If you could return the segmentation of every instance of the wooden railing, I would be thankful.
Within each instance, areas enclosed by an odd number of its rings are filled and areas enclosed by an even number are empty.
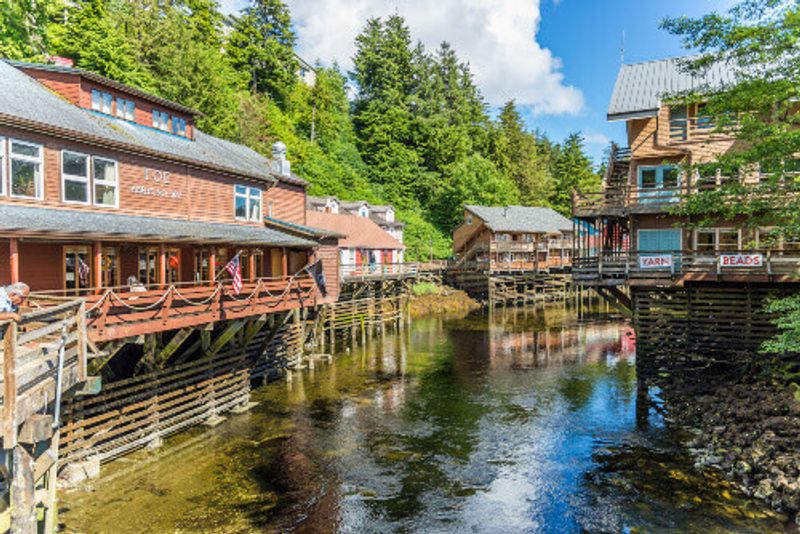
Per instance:
[[[414,276],[418,271],[420,266],[416,263],[410,262],[406,263],[370,264],[340,264],[340,279],[343,280],[363,278],[375,278],[405,276]]]
[[[135,287],[127,286],[103,288],[101,292],[90,289],[91,294],[85,296],[87,332],[91,341],[103,341],[187,327],[281,311],[306,305],[314,305],[320,292],[315,281],[307,272],[302,272],[290,277],[260,278],[253,282],[244,283],[239,294],[234,294],[231,280],[212,281],[197,283],[178,283],[163,287]],[[31,301],[42,305],[51,305],[61,297],[46,292],[32,294]]]
[[[590,257],[576,257],[571,264],[574,278],[579,281],[591,281],[595,280],[623,282],[636,279],[698,279],[710,279],[717,280],[745,278],[763,279],[769,281],[800,281],[800,251],[784,251],[764,249],[754,250],[731,250],[702,252],[694,251],[612,252]]]
[[[83,301],[74,299],[61,302],[51,307],[35,310],[23,310],[20,323],[13,321],[0,323],[0,330],[3,340],[1,353],[3,360],[2,411],[2,428],[3,448],[8,449],[17,443],[17,428],[33,414],[42,413],[50,401],[56,400],[57,405],[63,392],[86,380],[87,358],[87,335]]]
[[[489,249],[493,252],[503,253],[504,252],[531,253],[536,250],[536,243],[532,242],[497,241],[492,241]]]

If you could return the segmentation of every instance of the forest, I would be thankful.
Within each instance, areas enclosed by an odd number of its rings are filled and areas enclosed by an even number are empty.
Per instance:
[[[402,15],[365,20],[360,35],[341,37],[356,40],[352,71],[316,63],[316,83],[310,87],[298,77],[297,38],[288,7],[280,0],[255,0],[237,14],[224,15],[215,0],[13,0],[0,14],[0,57],[41,62],[52,56],[69,57],[77,66],[201,110],[198,127],[204,131],[246,145],[268,156],[274,140],[285,142],[295,172],[310,182],[309,195],[333,195],[345,200],[363,199],[376,204],[390,203],[398,207],[398,219],[406,223],[407,259],[444,258],[451,254],[450,234],[461,218],[463,204],[504,205],[547,205],[569,216],[572,189],[598,189],[601,179],[584,149],[580,132],[556,143],[541,132],[528,130],[513,99],[492,110],[476,85],[470,67],[446,41],[433,51],[414,41]]]

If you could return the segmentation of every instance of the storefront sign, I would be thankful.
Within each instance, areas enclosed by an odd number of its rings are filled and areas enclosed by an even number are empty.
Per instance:
[[[761,267],[764,263],[762,254],[721,254],[719,257],[719,263],[720,267]]]
[[[150,168],[145,169],[144,178],[145,184],[136,184],[131,187],[131,193],[141,195],[169,199],[182,199],[183,192],[165,187],[170,185],[170,173],[166,171],[162,171]]]
[[[671,268],[673,265],[673,258],[671,254],[663,254],[665,255],[639,256],[639,268],[644,269],[654,269]]]

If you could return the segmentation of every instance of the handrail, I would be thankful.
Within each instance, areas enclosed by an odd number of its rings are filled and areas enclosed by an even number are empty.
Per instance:
[[[352,264],[341,264],[339,270],[342,278],[390,275],[416,274],[419,270],[419,264],[415,262],[399,262],[395,263]]]

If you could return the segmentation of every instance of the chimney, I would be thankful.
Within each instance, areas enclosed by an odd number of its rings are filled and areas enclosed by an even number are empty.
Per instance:
[[[510,208],[506,206],[503,210],[503,216],[504,218],[508,218],[509,209]]]
[[[272,145],[272,171],[283,176],[291,176],[291,167],[290,163],[286,158],[287,146],[283,143],[279,141]]]

